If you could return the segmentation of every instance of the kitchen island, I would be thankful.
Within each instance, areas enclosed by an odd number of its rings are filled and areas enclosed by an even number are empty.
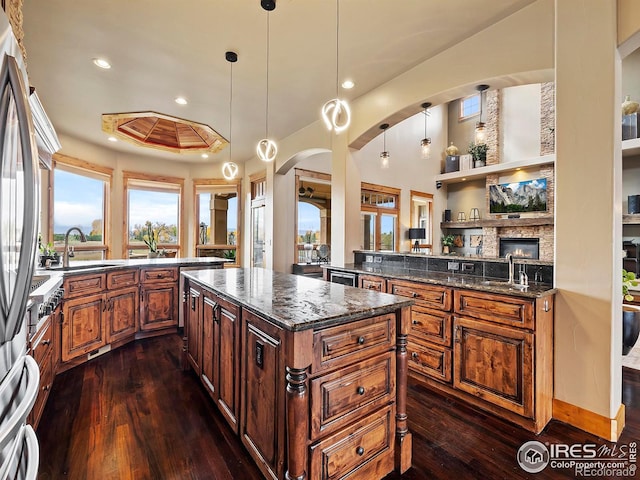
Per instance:
[[[205,270],[182,272],[188,293],[185,316],[184,364],[196,372],[211,397],[267,478],[291,479],[360,478],[364,479],[381,478],[394,470],[403,473],[411,466],[411,435],[407,427],[406,400],[407,378],[407,337],[410,327],[411,300],[397,296],[372,292],[304,277],[255,268],[251,269]]]

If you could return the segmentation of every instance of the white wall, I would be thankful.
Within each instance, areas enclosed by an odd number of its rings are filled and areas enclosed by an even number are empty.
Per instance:
[[[500,130],[501,162],[516,161],[540,156],[540,113],[541,103],[540,84],[531,84],[506,88],[502,89],[502,102],[500,114]]]

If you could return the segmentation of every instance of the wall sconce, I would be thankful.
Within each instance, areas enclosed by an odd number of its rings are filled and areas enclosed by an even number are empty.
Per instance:
[[[479,120],[476,124],[475,133],[475,143],[480,144],[485,143],[486,139],[486,124],[482,121],[483,107],[483,100],[484,96],[483,94],[489,87],[489,85],[483,84],[477,86],[476,90],[480,92],[480,113]]]
[[[383,169],[388,169],[390,165],[390,155],[386,148],[386,131],[389,127],[389,123],[381,124],[379,128],[383,130],[383,150],[380,154],[380,167]]]
[[[426,102],[421,105],[424,110],[424,137],[421,141],[421,155],[423,159],[428,159],[430,155],[430,151],[431,139],[427,135],[427,118],[429,114],[427,109],[433,104]]]

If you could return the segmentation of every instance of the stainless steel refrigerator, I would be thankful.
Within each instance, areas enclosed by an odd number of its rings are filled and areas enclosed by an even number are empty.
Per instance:
[[[26,422],[39,390],[39,368],[33,358],[27,354],[27,325],[25,320],[29,291],[35,265],[39,200],[38,195],[37,148],[28,97],[28,81],[22,57],[5,14],[0,10],[0,143],[0,394],[0,479],[35,479],[37,475],[39,456],[37,439],[33,430]]]

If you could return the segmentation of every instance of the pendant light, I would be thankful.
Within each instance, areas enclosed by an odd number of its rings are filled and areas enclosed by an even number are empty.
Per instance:
[[[270,34],[269,25],[269,12],[275,9],[275,0],[261,0],[261,7],[267,11],[266,44],[266,102],[265,125],[265,138],[259,141],[256,148],[256,152],[259,159],[265,162],[270,162],[274,161],[277,154],[277,146],[274,140],[269,139],[268,130],[269,93],[269,56],[270,52],[269,47]]]
[[[484,144],[486,140],[486,131],[485,124],[482,120],[483,106],[483,94],[489,87],[489,85],[481,84],[476,87],[476,90],[480,92],[480,115],[479,120],[476,124],[475,133],[475,144]]]
[[[336,0],[336,98],[330,100],[323,105],[322,110],[322,118],[328,130],[333,131],[337,134],[347,129],[350,125],[351,113],[350,108],[347,101],[339,98],[339,0]]]
[[[430,153],[431,139],[427,135],[427,118],[429,114],[427,109],[433,104],[426,102],[421,105],[424,110],[423,115],[424,113],[424,137],[421,141],[421,154],[423,159],[427,159],[430,157]]]
[[[225,162],[222,167],[222,173],[225,179],[229,181],[233,180],[236,176],[239,169],[237,164],[231,161],[232,155],[231,156],[232,144],[231,138],[232,130],[232,110],[233,88],[233,65],[238,59],[237,54],[232,51],[228,51],[224,54],[226,59],[230,65],[230,73],[229,108],[229,161]]]
[[[390,155],[386,148],[386,131],[389,127],[389,123],[381,124],[379,128],[383,130],[383,150],[380,154],[380,167],[383,169],[388,169],[390,165]]]

